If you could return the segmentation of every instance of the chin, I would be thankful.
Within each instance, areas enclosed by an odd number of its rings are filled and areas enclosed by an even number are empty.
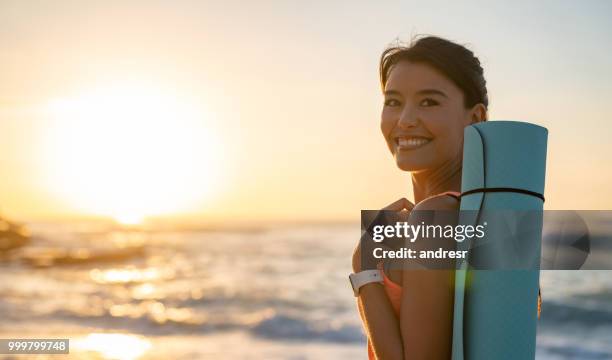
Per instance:
[[[396,164],[398,168],[404,171],[412,172],[416,172],[424,170],[431,168],[430,164],[425,164],[417,162],[411,161],[401,161],[398,159],[396,159]]]
[[[414,172],[425,170],[432,168],[432,164],[428,161],[424,161],[423,157],[415,158],[416,157],[398,156],[396,154],[395,158],[397,167],[403,171]]]

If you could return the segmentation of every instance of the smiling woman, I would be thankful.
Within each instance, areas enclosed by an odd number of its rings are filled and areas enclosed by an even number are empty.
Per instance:
[[[149,87],[117,86],[110,88],[100,89],[71,98],[61,99],[50,102],[48,109],[51,116],[42,151],[43,176],[54,194],[86,214],[110,216],[123,223],[138,223],[148,216],[169,214],[188,210],[211,194],[214,186],[218,183],[221,163],[217,157],[220,153],[219,142],[208,125],[211,119],[202,108],[186,102],[176,96],[153,90]]]

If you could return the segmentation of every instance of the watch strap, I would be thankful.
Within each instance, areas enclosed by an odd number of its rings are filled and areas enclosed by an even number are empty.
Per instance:
[[[355,297],[359,297],[359,289],[363,286],[369,283],[376,282],[383,282],[383,278],[381,270],[365,270],[360,272],[351,274],[349,275],[349,279],[353,289]]]

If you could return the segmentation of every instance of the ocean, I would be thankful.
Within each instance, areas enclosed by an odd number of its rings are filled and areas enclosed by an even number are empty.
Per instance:
[[[70,338],[70,355],[37,355],[39,359],[367,359],[366,342],[348,279],[352,251],[360,236],[359,224],[260,225],[241,229],[214,228],[143,231],[123,228],[64,223],[28,223],[33,235],[32,244],[0,261],[0,338]],[[612,359],[612,271],[543,271],[541,277],[543,305],[538,327],[537,359],[550,360],[583,359]],[[25,359],[26,355],[0,355],[0,359]]]

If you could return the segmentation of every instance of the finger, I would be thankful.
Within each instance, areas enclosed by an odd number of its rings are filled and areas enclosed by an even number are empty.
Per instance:
[[[381,210],[399,211],[404,210],[411,210],[414,206],[410,201],[405,198],[402,198],[385,207]]]
[[[411,210],[403,210],[398,213],[398,217],[399,221],[406,221],[408,220],[411,213]]]
[[[404,198],[405,202],[404,207],[405,205],[405,209],[411,211],[415,206],[412,202],[407,199]]]

